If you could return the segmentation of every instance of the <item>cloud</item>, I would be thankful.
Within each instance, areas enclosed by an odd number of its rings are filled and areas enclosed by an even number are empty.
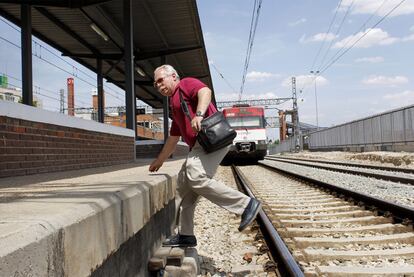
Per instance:
[[[304,35],[300,38],[299,42],[303,44],[305,43],[316,42],[325,41],[329,41],[334,40],[337,36],[331,33],[319,33],[312,36],[313,37],[306,38],[306,35]]]
[[[392,77],[382,76],[377,76],[373,75],[375,76],[370,76],[361,81],[363,82],[361,83],[368,85],[372,85],[391,86],[396,86],[408,83],[408,78],[404,76],[396,76]]]
[[[374,57],[364,57],[356,59],[355,58],[355,62],[360,63],[366,63],[364,62],[371,63],[380,63],[384,61],[384,58],[380,56],[376,56]]]
[[[384,16],[401,2],[401,0],[389,0],[385,1],[371,0],[343,0],[341,6],[340,11],[346,11],[352,4],[351,10],[351,14],[372,14],[376,13],[379,16]],[[390,14],[389,17],[392,17],[401,15],[414,14],[414,1],[408,0],[403,3]]]
[[[414,25],[410,27],[409,30],[412,32],[414,32]]]
[[[391,107],[403,107],[408,105],[408,103],[413,103],[414,101],[414,91],[412,90],[405,90],[405,91],[397,93],[390,93],[383,96],[382,100],[383,98],[385,103],[385,100],[388,106],[387,111]]]
[[[280,75],[266,72],[262,72],[252,71],[246,74],[246,80],[250,82],[264,81],[269,79],[276,78],[280,77]]]
[[[300,76],[296,76],[296,87],[299,89],[303,87],[313,86],[314,85],[315,77],[314,75],[298,75]],[[324,86],[328,84],[329,84],[328,80],[322,76],[317,76],[316,80],[318,88],[320,86]],[[282,86],[287,88],[291,88],[292,86],[292,80],[290,76],[282,81]]]
[[[292,22],[288,23],[289,26],[293,27],[303,23],[307,22],[307,19],[305,18],[300,18],[299,20]]]
[[[401,41],[405,41],[403,42],[408,41],[413,41],[414,39],[414,34],[407,36],[402,38]]]
[[[333,47],[334,48],[351,47],[359,38],[360,40],[353,46],[356,48],[368,48],[373,46],[382,45],[389,45],[399,41],[400,39],[395,37],[391,37],[387,32],[379,28],[370,29],[370,28],[365,31],[357,33],[357,34],[349,36],[335,43]],[[366,34],[361,40],[360,38],[366,33]]]

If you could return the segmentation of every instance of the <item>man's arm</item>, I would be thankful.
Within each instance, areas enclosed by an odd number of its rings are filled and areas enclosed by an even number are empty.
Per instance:
[[[206,112],[209,105],[211,101],[211,91],[208,87],[204,87],[199,90],[197,94],[198,100],[197,108],[196,112],[200,111],[203,115]],[[191,122],[191,126],[193,130],[197,132],[201,130],[201,122],[203,118],[204,117],[199,116],[195,116],[192,120]]]
[[[162,166],[164,162],[174,151],[177,144],[179,140],[180,136],[169,136],[161,151],[158,156],[151,164],[149,168],[150,173],[151,172],[158,171],[158,169]]]

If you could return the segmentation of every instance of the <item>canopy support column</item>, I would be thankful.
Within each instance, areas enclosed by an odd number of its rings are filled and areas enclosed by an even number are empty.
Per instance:
[[[31,10],[31,6],[24,3],[21,7],[21,49],[22,71],[22,92],[23,104],[29,105],[33,106],[33,85],[32,62],[32,25]]]

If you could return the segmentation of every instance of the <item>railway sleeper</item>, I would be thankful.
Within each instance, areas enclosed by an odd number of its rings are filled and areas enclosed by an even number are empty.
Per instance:
[[[303,200],[302,198],[302,201],[305,201],[310,204],[325,203],[329,203],[341,201],[342,201],[343,204],[343,201],[338,199],[339,198],[331,197],[333,198],[324,197],[323,198],[317,199]],[[293,198],[291,199],[284,197],[285,198],[278,199],[270,198],[268,201],[268,202],[280,204],[290,204],[294,202],[297,202],[297,198]],[[273,204],[268,204],[271,205]]]
[[[412,230],[410,227],[399,224],[394,224],[389,223],[385,224],[373,225],[365,226],[361,226],[341,228],[292,228],[288,227],[285,231],[287,233],[282,236],[293,237],[305,237],[305,236],[309,237],[313,235],[322,235],[335,234],[337,235],[349,233],[356,233],[354,234],[360,233],[367,232],[365,233],[374,232],[380,232],[386,234],[400,233],[404,232],[408,232]]]
[[[360,217],[369,216],[373,214],[371,211],[360,210],[357,210],[353,211],[340,212],[332,213],[319,213],[315,214],[315,213],[310,214],[294,213],[277,213],[273,214],[273,217],[278,218],[281,220],[284,219],[314,219],[333,218],[354,217]]]
[[[384,234],[380,235],[363,237],[334,238],[317,238],[299,237],[295,237],[291,239],[292,241],[297,247],[302,248],[311,247],[309,246],[317,245],[320,247],[337,247],[341,246],[345,244],[383,244],[387,243],[414,244],[414,235],[413,231],[408,233]]]
[[[284,208],[303,207],[307,207],[309,208],[314,207],[318,208],[327,207],[334,207],[343,206],[348,203],[346,203],[343,201],[333,201],[329,202],[325,202],[311,203],[307,202],[303,203],[294,203],[292,202],[284,204],[282,203],[277,202],[277,205],[276,203],[272,203],[268,204],[271,208]]]
[[[290,192],[288,191],[290,190],[283,189],[283,192],[285,195],[281,197],[287,197],[292,196],[290,197],[298,198],[302,197],[305,199],[310,197],[311,196],[316,196],[321,195],[321,192],[319,191],[313,190],[309,190],[299,191],[296,189],[295,189]]]
[[[395,277],[408,276],[412,276],[414,270],[414,266],[409,265],[411,266],[385,267],[378,268],[372,267],[345,266],[319,266],[315,268],[319,276],[334,277],[351,277],[356,276],[361,277],[380,276]]]
[[[367,259],[375,259],[400,258],[414,258],[414,247],[412,246],[398,249],[367,250],[345,250],[305,249],[303,251],[306,261],[311,262],[318,261],[339,260],[354,260],[362,258]]]
[[[275,201],[273,202],[282,201],[294,201],[298,200],[298,199],[302,201],[321,200],[333,199],[337,200],[338,198],[334,196],[320,194],[322,193],[311,195],[306,195],[299,197],[295,195],[279,195],[281,196],[275,195],[271,195],[271,192],[265,191],[267,192],[264,192],[260,193],[262,198],[266,200]],[[268,195],[265,194],[270,194]]]
[[[392,219],[383,217],[371,216],[365,216],[367,217],[349,218],[343,218],[323,220],[296,220],[284,219],[279,221],[285,226],[288,227],[292,227],[301,226],[304,228],[320,226],[322,225],[327,226],[331,225],[350,224],[348,223],[363,225],[392,223]]]
[[[342,212],[358,210],[361,208],[357,206],[346,205],[342,205],[342,206],[331,207],[315,208],[307,208],[299,209],[285,208],[287,209],[281,208],[272,208],[272,211],[277,213],[281,212],[286,213],[295,213],[299,212],[303,213],[307,212],[310,213],[314,213],[330,211]]]

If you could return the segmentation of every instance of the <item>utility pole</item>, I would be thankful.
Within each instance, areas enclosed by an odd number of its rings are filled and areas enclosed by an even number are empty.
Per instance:
[[[292,93],[293,105],[292,122],[294,127],[293,134],[295,146],[295,150],[298,151],[300,150],[300,128],[299,123],[298,108],[297,103],[296,84],[296,78],[294,77],[292,77]]]
[[[60,113],[64,113],[64,89],[60,89]]]
[[[311,71],[309,72],[315,76],[314,82],[314,86],[315,102],[316,118],[316,122],[317,130],[319,130],[318,113],[318,108],[317,91],[317,86],[316,81],[317,83],[317,78],[320,72],[318,71]]]

